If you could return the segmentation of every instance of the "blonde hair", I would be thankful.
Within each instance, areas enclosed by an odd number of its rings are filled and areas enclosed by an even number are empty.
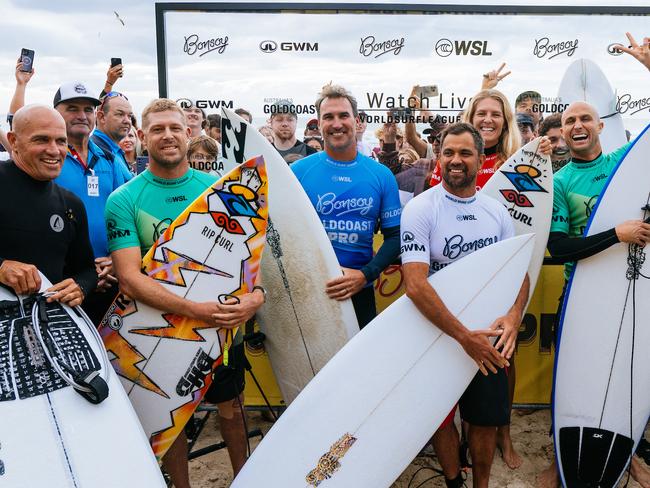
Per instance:
[[[149,125],[148,116],[152,113],[157,113],[167,111],[175,111],[181,115],[183,125],[186,126],[185,114],[175,101],[165,98],[160,98],[152,101],[144,108],[141,119],[143,131]]]
[[[496,151],[499,159],[495,167],[498,168],[520,148],[521,144],[521,137],[515,119],[513,110],[504,94],[498,90],[492,89],[487,89],[479,92],[472,98],[469,106],[463,114],[463,122],[473,125],[472,120],[476,112],[478,103],[485,99],[490,98],[500,102],[504,118],[504,124],[496,146]]]

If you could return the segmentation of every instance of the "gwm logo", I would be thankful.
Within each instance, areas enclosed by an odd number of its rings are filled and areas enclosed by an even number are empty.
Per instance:
[[[318,42],[314,43],[306,42],[282,42],[278,43],[272,40],[266,40],[261,42],[259,46],[261,51],[265,53],[272,53],[278,50],[286,52],[316,52],[319,50],[319,46]]]

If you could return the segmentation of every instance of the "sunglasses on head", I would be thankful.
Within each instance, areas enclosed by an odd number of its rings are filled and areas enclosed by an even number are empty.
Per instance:
[[[309,130],[318,130],[318,125],[316,124],[311,124],[306,126],[306,128]]]
[[[105,103],[108,99],[117,97],[121,97],[128,101],[128,98],[123,94],[119,92],[115,91],[111,91],[107,93],[101,98],[101,103],[99,107],[100,110],[102,110]]]

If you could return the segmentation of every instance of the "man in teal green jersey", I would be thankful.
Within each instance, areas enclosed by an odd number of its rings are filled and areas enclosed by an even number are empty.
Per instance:
[[[142,129],[137,133],[149,151],[149,168],[111,194],[106,206],[106,217],[109,249],[120,285],[120,291],[132,298],[160,310],[193,318],[219,327],[234,328],[251,318],[265,300],[262,288],[241,296],[238,303],[232,299],[223,304],[216,301],[199,303],[185,299],[170,292],[157,282],[141,272],[141,258],[169,225],[191,202],[216,181],[214,176],[191,169],[186,156],[190,132],[183,111],[172,100],[160,99],[152,102],[143,110]],[[240,469],[246,459],[246,433],[244,428],[241,391],[236,391],[233,398],[218,403],[222,437],[226,441],[235,473]],[[186,435],[182,432],[163,458],[163,463],[176,488],[189,488],[189,480]],[[235,383],[236,378],[230,378],[225,387]],[[233,341],[242,343],[241,336]]]
[[[629,143],[608,154],[603,154],[599,137],[604,125],[594,107],[584,102],[574,102],[563,112],[561,122],[561,133],[569,149],[571,160],[554,175],[554,207],[548,246],[549,254],[565,263],[565,279],[569,279],[576,260],[587,258],[620,242],[644,245],[650,241],[650,225],[640,220],[627,220],[610,229],[588,237],[583,236],[591,212],[609,177],[629,147]],[[650,70],[650,38],[646,37],[640,46],[630,34],[626,33],[631,44],[629,48],[619,45],[617,49],[631,55]],[[644,487],[650,486],[650,473],[635,455],[631,464],[631,475]],[[539,476],[539,486],[553,488],[560,484],[555,461]],[[556,320],[559,316],[564,294],[563,289]]]

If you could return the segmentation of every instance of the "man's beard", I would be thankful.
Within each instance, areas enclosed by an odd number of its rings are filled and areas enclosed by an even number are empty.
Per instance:
[[[443,172],[442,177],[445,182],[450,189],[457,190],[469,188],[475,186],[475,175],[470,174],[468,171],[465,171],[463,178],[451,178],[450,170],[448,170]]]

